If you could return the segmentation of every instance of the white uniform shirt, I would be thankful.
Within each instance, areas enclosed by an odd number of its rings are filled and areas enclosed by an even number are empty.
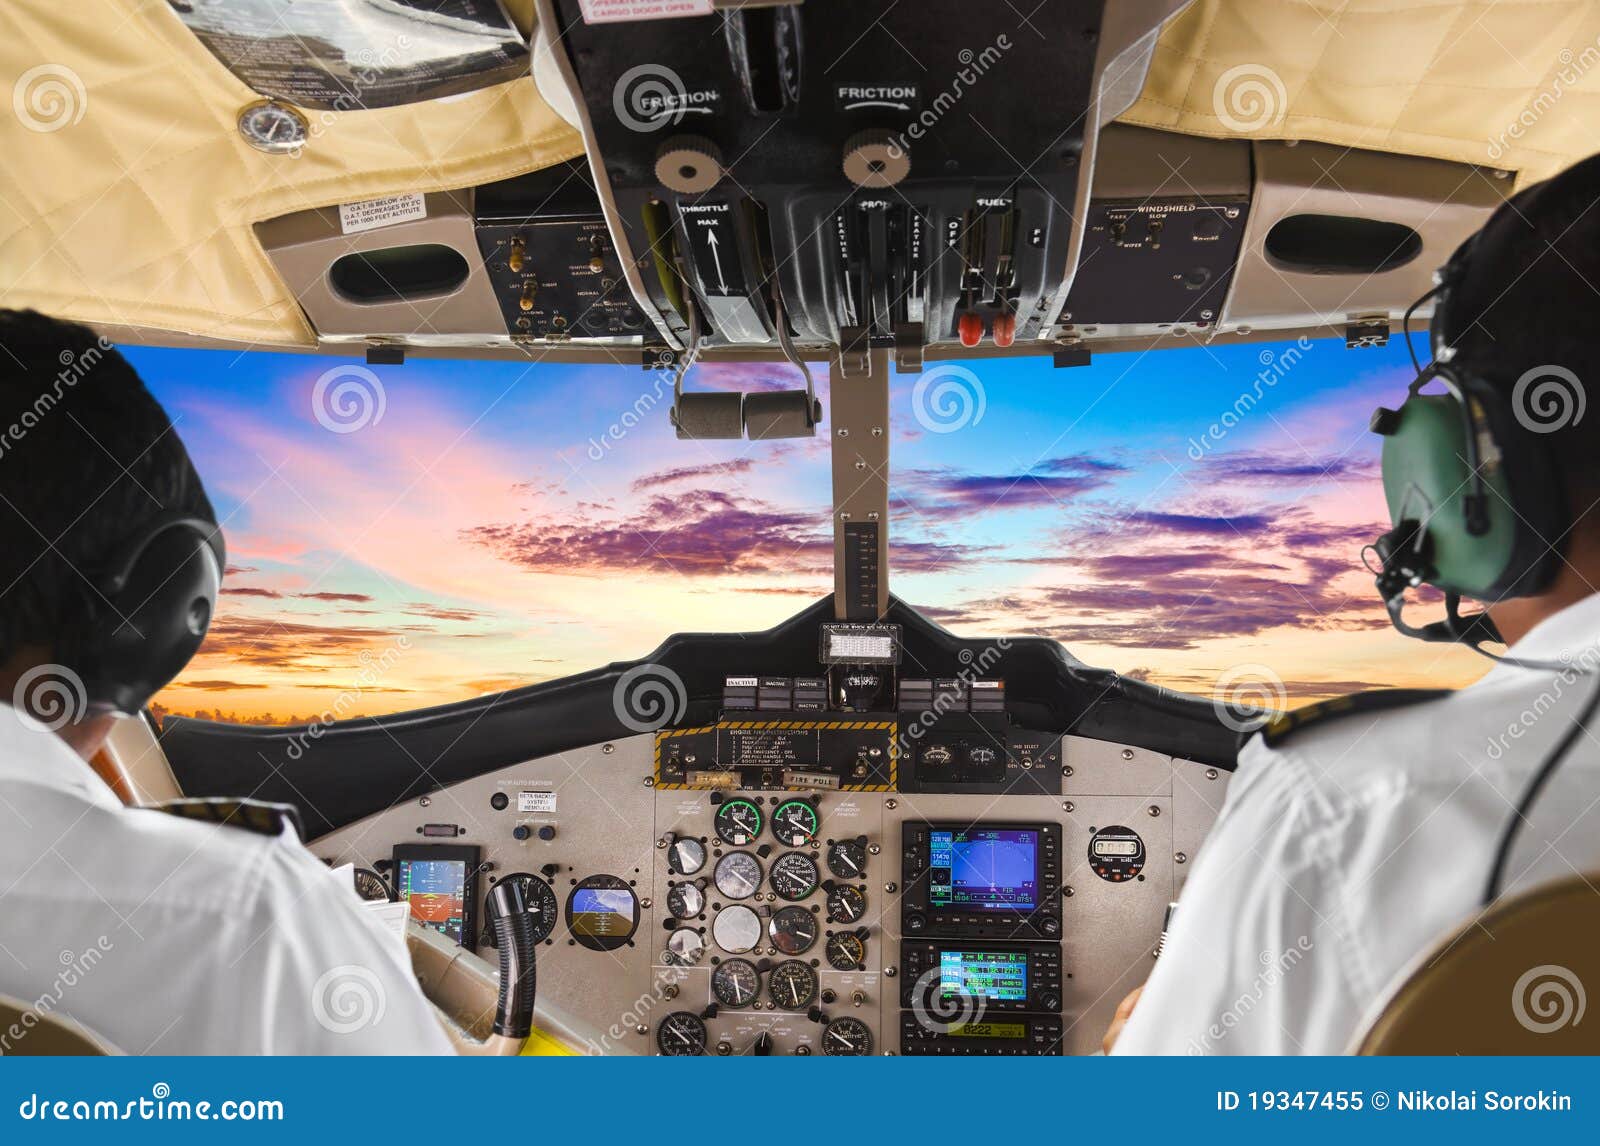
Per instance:
[[[1600,676],[1498,665],[1472,685],[1443,699],[1381,713],[1335,717],[1290,733],[1275,750],[1256,737],[1244,748],[1220,818],[1202,848],[1178,904],[1164,950],[1114,1051],[1120,1054],[1337,1054],[1346,1052],[1396,979],[1450,930],[1476,916],[1499,837],[1529,779],[1600,683]],[[1532,808],[1506,866],[1502,892],[1600,869],[1600,724],[1574,746]],[[1599,667],[1600,596],[1595,594],[1545,620],[1507,652],[1510,657]]]
[[[452,1049],[419,988],[401,946],[364,917],[352,887],[341,886],[289,830],[277,838],[124,806],[87,764],[53,733],[26,722],[10,705],[0,704],[0,992],[41,1011],[70,1015],[128,1054],[447,1054]],[[0,1028],[0,1051],[19,1045],[31,1028]]]

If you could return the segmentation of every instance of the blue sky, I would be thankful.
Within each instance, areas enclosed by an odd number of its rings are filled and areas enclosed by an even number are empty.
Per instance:
[[[226,525],[231,566],[215,632],[197,661],[161,699],[168,708],[275,720],[318,712],[332,690],[358,689],[362,712],[399,710],[512,687],[643,654],[674,630],[766,628],[830,590],[826,441],[680,443],[667,423],[668,392],[656,376],[636,368],[427,360],[368,371],[352,358],[134,348],[126,353],[176,419]],[[1329,342],[1177,345],[1154,352],[1097,355],[1089,367],[1055,370],[1046,358],[941,366],[892,380],[891,572],[894,591],[958,632],[1055,636],[1082,659],[1207,695],[1246,675],[1286,705],[1369,685],[1464,682],[1479,671],[1471,654],[1412,645],[1389,631],[1358,555],[1384,517],[1369,411],[1402,398],[1409,373],[1402,345],[1354,351]],[[797,384],[788,367],[699,367],[691,387],[757,389]]]

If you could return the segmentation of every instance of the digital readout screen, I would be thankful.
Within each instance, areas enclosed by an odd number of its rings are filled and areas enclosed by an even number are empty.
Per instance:
[[[940,994],[944,1000],[964,996],[1002,1002],[1025,1002],[1027,998],[1027,954],[1020,952],[941,951],[940,956]]]
[[[968,1023],[953,1028],[949,1033],[954,1037],[967,1038],[1022,1039],[1026,1037],[1026,1025],[1022,1023],[984,1023]]]
[[[1033,910],[1038,907],[1038,870],[1039,832],[1034,829],[992,829],[974,828],[966,830],[932,830],[929,834],[930,906],[981,911],[1008,911]]]
[[[403,860],[398,861],[398,896],[409,904],[412,917],[426,927],[439,931],[459,943],[463,937],[467,866],[465,860]]]

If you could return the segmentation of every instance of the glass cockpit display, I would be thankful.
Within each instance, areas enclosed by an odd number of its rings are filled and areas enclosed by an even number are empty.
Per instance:
[[[929,837],[930,905],[936,908],[957,909],[986,912],[1031,911],[1039,907],[1039,831],[1032,829],[994,829],[975,827],[967,830],[949,829],[932,831]]]
[[[1028,955],[1020,951],[1003,952],[993,951],[945,950],[940,953],[939,989],[941,998],[947,1000],[966,997],[998,1002],[1025,1002],[1028,997]]]
[[[398,898],[409,905],[412,918],[424,926],[439,932],[469,948],[475,945],[476,934],[472,923],[476,898],[476,877],[479,864],[477,848],[440,845],[413,845],[395,848],[392,862]]]

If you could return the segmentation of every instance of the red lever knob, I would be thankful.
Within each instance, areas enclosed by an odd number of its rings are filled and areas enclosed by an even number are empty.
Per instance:
[[[981,316],[975,312],[969,312],[962,313],[958,320],[958,335],[962,345],[969,348],[978,346],[982,340],[984,332],[984,324]]]
[[[1006,313],[995,316],[992,325],[992,335],[995,346],[1003,348],[1008,347],[1014,343],[1016,330],[1016,315],[1011,313]]]

